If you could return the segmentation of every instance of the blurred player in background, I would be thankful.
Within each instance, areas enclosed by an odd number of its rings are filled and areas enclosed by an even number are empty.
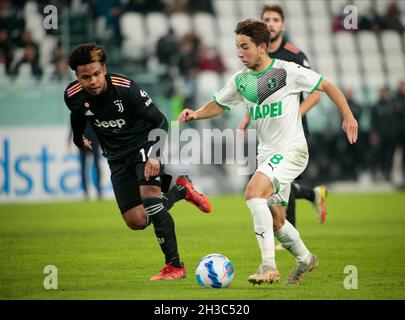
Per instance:
[[[100,163],[100,157],[99,144],[91,125],[87,123],[84,130],[84,134],[91,143],[91,150],[85,149],[79,149],[80,163],[81,181],[85,199],[89,200],[89,185],[87,173],[87,161],[88,155],[91,155],[94,162],[95,184],[98,199],[101,200],[102,198],[101,180]],[[68,143],[69,149],[72,142],[73,132],[72,128],[69,132]]]
[[[235,30],[238,55],[245,67],[234,75],[221,90],[214,95],[214,99],[205,104],[197,110],[186,109],[178,116],[181,122],[212,118],[243,102],[248,110],[249,116],[257,132],[258,142],[258,168],[246,187],[245,198],[253,218],[254,229],[263,258],[257,272],[249,277],[248,281],[254,284],[278,282],[280,277],[275,260],[274,236],[296,259],[297,265],[286,278],[286,284],[299,284],[307,273],[318,266],[318,258],[308,250],[294,226],[285,219],[288,200],[292,181],[303,172],[308,162],[309,155],[300,112],[300,93],[304,91],[313,93],[317,90],[324,91],[338,108],[343,118],[342,128],[346,133],[349,143],[356,143],[358,126],[342,92],[331,83],[315,72],[297,64],[269,57],[268,52],[270,41],[270,33],[266,24],[262,20],[246,19],[238,23]]]
[[[168,210],[179,200],[185,199],[193,203],[201,210],[207,213],[211,211],[211,206],[206,196],[197,192],[187,176],[179,176],[175,185],[163,196],[161,191],[167,192],[172,177],[166,174],[159,160],[164,140],[157,142],[148,140],[149,133],[155,129],[168,130],[168,123],[165,117],[155,105],[149,95],[132,80],[122,75],[107,73],[105,65],[107,58],[104,48],[93,43],[79,45],[73,50],[69,58],[69,65],[75,72],[77,80],[68,85],[65,91],[64,100],[71,112],[71,123],[73,131],[73,142],[81,149],[92,149],[91,143],[84,135],[85,123],[90,121],[111,170],[111,178],[116,200],[124,220],[130,229],[143,230],[152,223],[161,249],[165,256],[166,266],[150,280],[176,279],[185,277],[185,267],[179,257],[174,222]]]
[[[303,52],[291,44],[283,37],[285,29],[285,25],[284,12],[281,6],[277,5],[264,5],[261,12],[261,19],[267,24],[271,37],[268,55],[272,58],[293,62],[310,69],[310,64],[308,59]],[[295,199],[305,199],[311,202],[316,210],[319,222],[322,223],[325,221],[327,213],[325,203],[327,192],[326,186],[318,186],[311,188],[293,181],[291,185],[291,190],[287,210],[287,220],[296,228],[296,208]],[[321,94],[318,90],[306,96],[305,100],[302,92],[300,95],[300,106],[305,136],[308,138],[309,134],[306,113],[319,102]],[[249,115],[247,111],[244,118],[240,123],[238,128],[243,130],[249,125],[250,121]],[[281,249],[281,245],[277,245],[275,249]]]

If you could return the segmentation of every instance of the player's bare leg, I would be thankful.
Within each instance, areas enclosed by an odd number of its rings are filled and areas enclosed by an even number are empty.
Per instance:
[[[142,204],[132,208],[125,212],[122,216],[128,227],[133,230],[144,230],[147,225],[147,221],[148,219],[143,205]]]

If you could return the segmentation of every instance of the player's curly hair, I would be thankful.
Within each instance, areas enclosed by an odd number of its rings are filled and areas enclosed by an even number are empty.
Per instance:
[[[77,71],[77,66],[85,65],[94,62],[99,62],[103,64],[107,61],[107,55],[103,47],[94,43],[85,43],[81,44],[74,48],[69,58],[69,65],[72,70]]]
[[[239,22],[236,27],[235,32],[238,35],[244,35],[249,36],[252,40],[257,46],[264,42],[268,46],[270,42],[270,33],[266,24],[262,21],[254,19],[246,19]]]

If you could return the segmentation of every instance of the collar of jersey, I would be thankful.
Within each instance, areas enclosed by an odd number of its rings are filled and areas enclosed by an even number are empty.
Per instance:
[[[264,70],[260,72],[256,73],[250,72],[251,74],[252,75],[257,77],[260,76],[265,73],[269,70],[271,69],[274,64],[276,59],[272,58],[272,61],[270,65]]]

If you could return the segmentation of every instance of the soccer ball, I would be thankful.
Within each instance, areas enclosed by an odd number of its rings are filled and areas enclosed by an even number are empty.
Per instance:
[[[217,254],[213,253],[215,254],[210,254],[202,258],[198,263],[196,269],[196,277],[197,281],[201,287],[210,288],[224,288],[228,287],[233,279],[234,275],[234,268],[232,264],[228,258],[221,254]]]

